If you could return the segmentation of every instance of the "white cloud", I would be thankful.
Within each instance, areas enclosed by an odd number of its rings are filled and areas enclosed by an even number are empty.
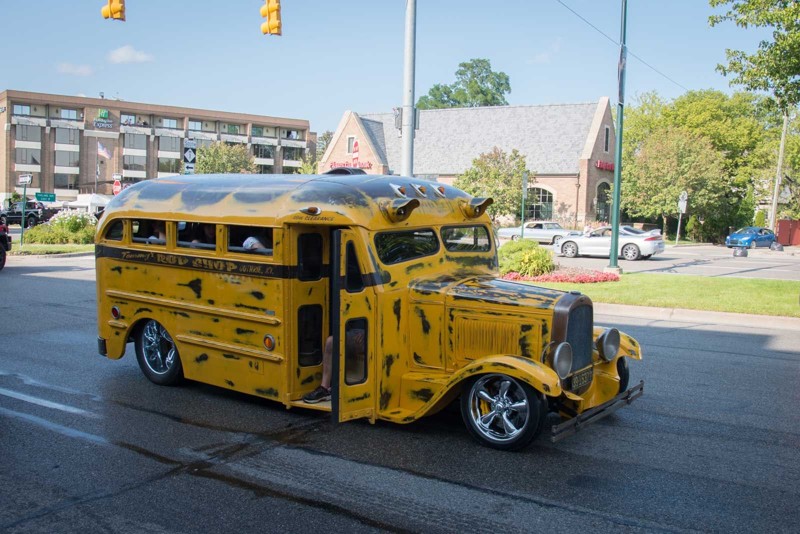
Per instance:
[[[93,69],[88,65],[77,65],[69,63],[60,63],[57,67],[57,71],[63,74],[79,76],[89,76],[94,73]]]
[[[557,55],[561,48],[562,39],[559,38],[549,45],[545,51],[535,54],[532,58],[527,61],[527,63],[532,64],[545,64],[550,63],[554,56]]]
[[[108,55],[108,60],[112,63],[118,64],[131,63],[140,63],[153,61],[153,55],[137,50],[132,45],[126,45],[111,51]]]

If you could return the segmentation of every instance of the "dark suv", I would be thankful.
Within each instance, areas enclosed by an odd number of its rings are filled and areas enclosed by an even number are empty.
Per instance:
[[[8,233],[8,229],[6,225],[0,223],[0,270],[2,270],[5,264],[7,252],[10,251],[11,247],[12,237]]]

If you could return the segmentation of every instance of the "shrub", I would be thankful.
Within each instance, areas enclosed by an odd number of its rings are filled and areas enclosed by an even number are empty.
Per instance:
[[[764,227],[766,223],[766,216],[764,211],[760,210],[756,213],[754,220],[754,226],[760,227]]]
[[[618,274],[578,268],[561,268],[555,272],[534,276],[524,276],[514,272],[509,273],[502,277],[507,280],[537,282],[572,283],[588,283],[615,282],[621,280]]]
[[[499,249],[498,254],[501,275],[505,275],[511,272],[515,272],[525,276],[536,276],[552,272],[555,268],[552,252],[540,246],[535,242],[531,240],[519,240],[507,243]]]
[[[94,242],[96,219],[89,213],[73,211],[62,211],[55,215],[49,222],[30,229],[25,232],[25,242],[33,244],[48,244],[52,245],[65,244],[90,244]]]
[[[64,228],[70,232],[75,233],[90,226],[93,227],[96,225],[97,221],[95,217],[86,212],[80,211],[65,211],[67,210],[59,212],[50,219],[49,223],[51,226]]]
[[[700,237],[701,227],[698,217],[695,215],[691,215],[686,224],[685,228],[685,232],[687,236],[693,240],[697,241]]]

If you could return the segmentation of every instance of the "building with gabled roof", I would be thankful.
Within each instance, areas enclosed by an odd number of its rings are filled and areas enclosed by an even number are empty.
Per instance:
[[[555,219],[577,227],[588,221],[609,220],[608,192],[613,182],[615,134],[608,96],[593,103],[526,106],[506,106],[420,110],[414,148],[414,172],[416,176],[451,184],[457,176],[471,167],[474,159],[496,147],[508,152],[516,148],[526,159],[527,167],[536,180],[530,180],[526,208],[526,218],[540,220]],[[320,173],[341,166],[360,168],[370,174],[399,174],[401,145],[399,122],[393,113],[361,114],[347,110],[343,116],[319,164]]]

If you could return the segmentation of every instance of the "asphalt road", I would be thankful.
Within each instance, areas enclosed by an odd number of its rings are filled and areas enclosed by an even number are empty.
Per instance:
[[[642,342],[645,360],[632,366],[632,381],[645,380],[645,396],[610,417],[555,445],[541,437],[522,453],[502,453],[478,446],[468,436],[456,412],[446,412],[408,426],[356,422],[335,426],[319,413],[298,410],[191,382],[178,388],[155,387],[142,376],[131,353],[115,362],[97,356],[93,257],[43,259],[12,257],[0,276],[0,337],[0,532],[291,532],[313,529],[323,532],[409,531],[422,532],[597,532],[642,531],[794,532],[800,520],[800,356],[800,331],[752,327],[600,316],[597,321],[621,327]]]

